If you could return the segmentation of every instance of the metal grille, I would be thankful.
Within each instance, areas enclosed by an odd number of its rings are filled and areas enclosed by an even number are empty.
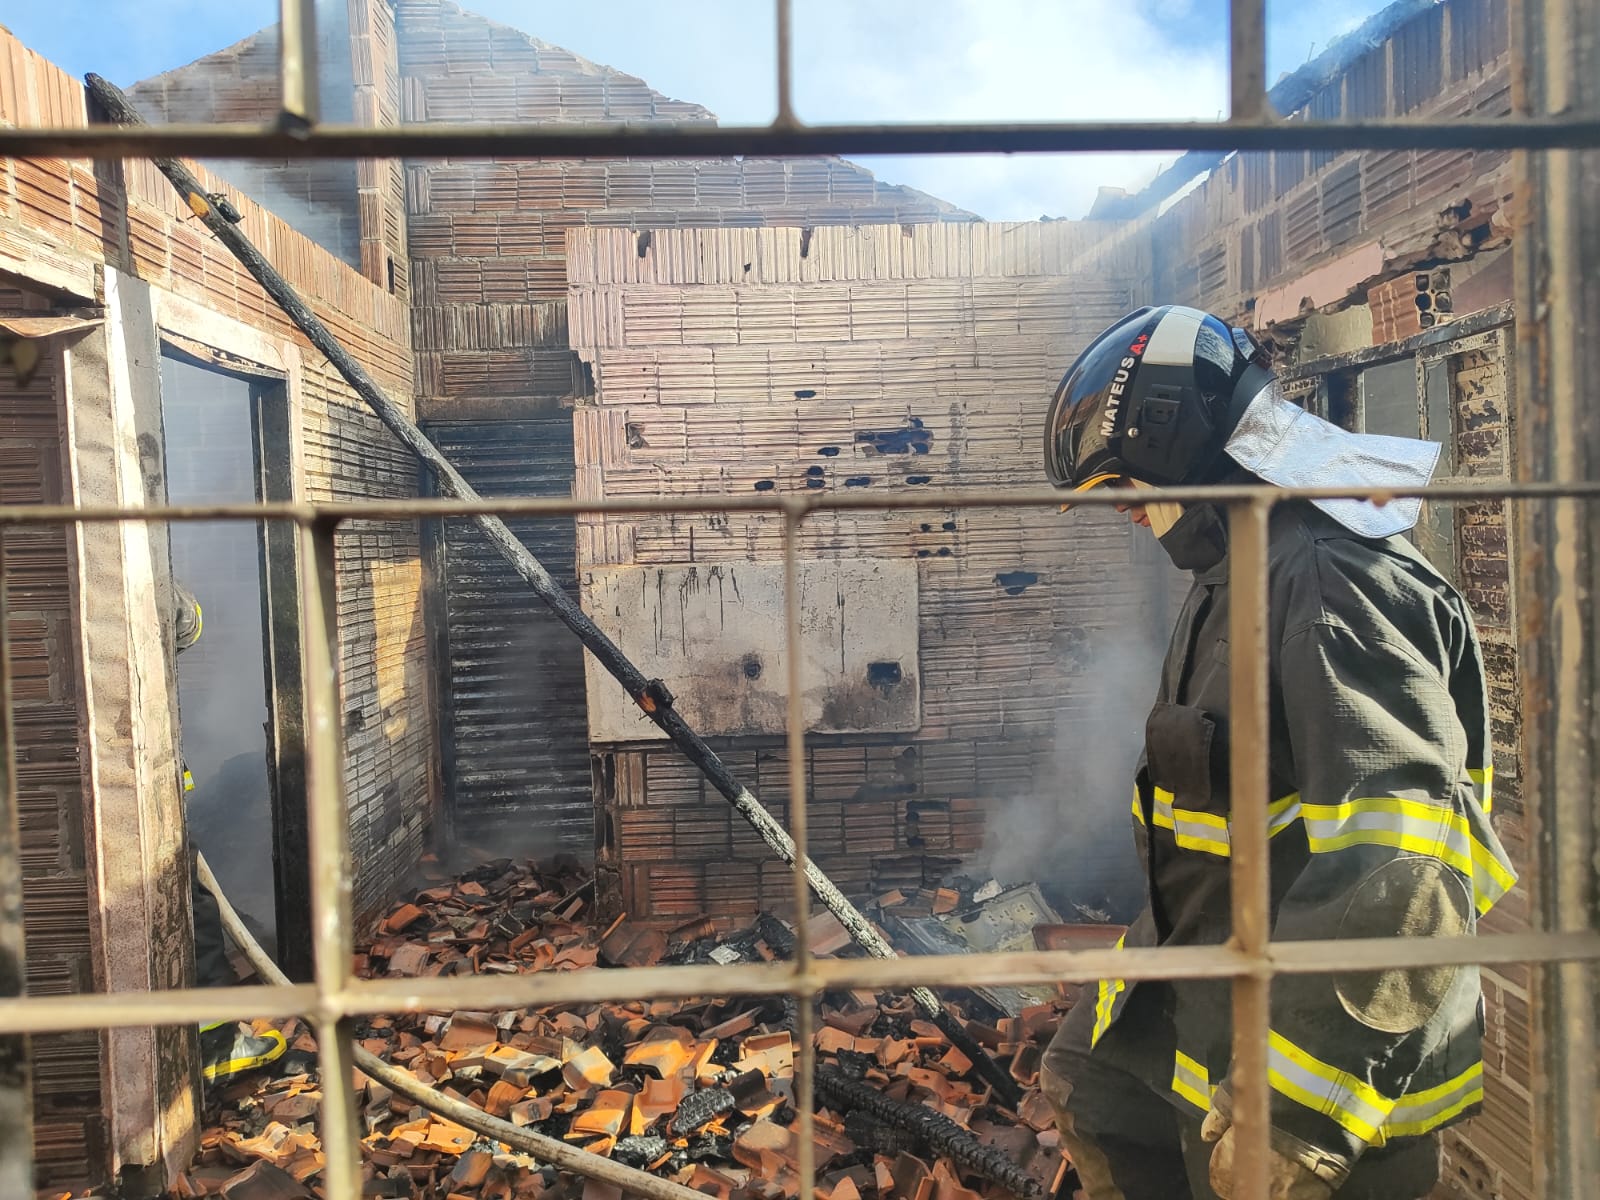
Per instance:
[[[1494,490],[1451,485],[1414,491],[1437,500],[1505,497],[1518,501],[1532,554],[1521,566],[1529,660],[1531,790],[1551,857],[1538,884],[1543,930],[1535,934],[1443,940],[1270,942],[1268,929],[1266,560],[1268,519],[1274,503],[1338,495],[1382,499],[1397,492],[1257,489],[1172,489],[1163,499],[1226,505],[1231,538],[1233,940],[1225,946],[816,962],[807,953],[806,817],[795,535],[812,511],[904,506],[900,497],[673,498],[621,503],[521,500],[118,510],[0,506],[0,533],[47,523],[280,518],[297,527],[308,583],[303,593],[308,785],[315,979],[311,984],[159,993],[0,999],[0,1035],[180,1023],[290,1011],[306,1014],[317,1032],[325,1080],[351,1079],[350,1042],[341,1023],[353,1014],[457,1008],[492,1009],[659,996],[792,994],[801,1002],[797,1088],[803,1196],[811,1195],[812,1004],[825,988],[935,984],[953,977],[994,985],[1119,977],[1130,980],[1224,978],[1232,980],[1240,1195],[1266,1195],[1268,997],[1274,974],[1470,963],[1547,963],[1552,984],[1545,1011],[1539,1195],[1581,1195],[1596,1174],[1594,1008],[1589,965],[1600,959],[1594,917],[1589,589],[1594,577],[1584,504],[1600,495],[1600,436],[1583,404],[1596,350],[1579,335],[1580,315],[1600,264],[1579,148],[1600,146],[1600,118],[1593,114],[1598,17],[1580,0],[1529,0],[1512,15],[1522,93],[1515,120],[1281,122],[1265,110],[1263,0],[1232,0],[1232,118],[1219,124],[1098,124],[803,127],[793,115],[789,0],[778,0],[778,118],[768,129],[635,129],[619,126],[361,129],[317,127],[311,0],[282,0],[282,118],[277,126],[0,130],[0,156],[465,156],[622,157],[1168,149],[1294,151],[1495,146],[1518,149],[1532,222],[1518,241],[1522,470],[1536,480]],[[770,510],[784,517],[788,660],[788,759],[799,937],[796,960],[786,964],[389,981],[352,978],[351,879],[334,656],[338,636],[333,547],[341,523],[487,513],[551,517],[579,512]],[[9,667],[0,662],[0,736],[6,749],[0,830],[0,949],[21,956]],[[353,1093],[330,1085],[322,1109],[327,1195],[353,1200],[361,1194]],[[929,507],[1057,505],[1051,491],[968,491],[924,496]],[[28,1166],[11,1121],[6,1179]],[[1128,497],[1104,490],[1082,498],[1084,504],[1114,504]],[[0,1096],[10,1106],[19,1090],[4,1076]],[[0,995],[21,990],[0,968]]]

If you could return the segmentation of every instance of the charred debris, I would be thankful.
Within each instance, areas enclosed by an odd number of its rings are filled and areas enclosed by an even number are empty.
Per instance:
[[[415,1014],[367,1019],[355,1027],[359,1045],[428,1086],[505,1121],[724,1200],[783,1200],[800,1192],[794,1081],[798,1011],[789,996],[586,1004],[558,1009]],[[822,1200],[959,1200],[1070,1197],[1076,1184],[1037,1081],[1041,1054],[1073,998],[1070,988],[958,991],[951,1006],[963,1029],[1014,1080],[1020,1101],[1005,1103],[964,1052],[903,993],[826,993],[816,1013],[815,1157]],[[414,977],[787,960],[794,952],[791,926],[770,913],[728,934],[702,919],[673,929],[597,917],[592,879],[571,861],[542,866],[502,859],[447,877],[433,864],[428,885],[392,909],[358,948],[357,973],[369,977]],[[270,1070],[241,1078],[209,1095],[201,1151],[174,1194],[256,1200],[316,1196],[323,1159],[316,1126],[322,1087],[314,1039],[304,1024],[287,1023],[290,1052]],[[358,1071],[367,1196],[449,1200],[621,1200],[614,1186],[563,1172],[437,1116]],[[1108,925],[1063,925],[1032,886],[1007,889],[957,879],[947,888],[891,891],[867,910],[897,947],[913,953],[1109,944],[1121,929]],[[821,911],[809,922],[812,953],[822,957],[862,953],[839,924]]]

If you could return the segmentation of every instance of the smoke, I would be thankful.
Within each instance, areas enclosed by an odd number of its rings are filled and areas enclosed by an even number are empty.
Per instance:
[[[1075,707],[1062,710],[1056,722],[1053,750],[1028,791],[1001,798],[989,807],[981,869],[1005,885],[1035,881],[1066,921],[1079,920],[1088,912],[1104,913],[1114,921],[1127,922],[1143,906],[1144,876],[1136,856],[1129,816],[1134,772],[1143,743],[1146,717],[1154,700],[1169,629],[1175,573],[1168,563],[1152,561],[1130,564],[1129,569],[1146,576],[1150,604],[1117,628],[1085,631],[1074,640],[1069,662],[1063,663],[1064,685],[1079,700]]]

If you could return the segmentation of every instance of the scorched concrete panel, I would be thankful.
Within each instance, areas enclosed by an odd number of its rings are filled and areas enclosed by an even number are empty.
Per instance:
[[[583,573],[583,605],[599,626],[651,677],[661,678],[675,695],[676,705],[693,727],[711,736],[783,734],[787,676],[781,563],[725,563],[716,565],[594,568]],[[915,731],[920,725],[920,674],[918,660],[918,577],[915,563],[880,560],[803,562],[799,567],[803,703],[807,730],[820,732]],[[592,657],[586,656],[590,737],[598,743],[664,737]]]

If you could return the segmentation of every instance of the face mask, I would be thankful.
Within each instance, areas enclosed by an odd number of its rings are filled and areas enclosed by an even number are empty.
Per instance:
[[[1184,509],[1182,505],[1168,502],[1152,502],[1143,505],[1153,533],[1159,539],[1164,537],[1177,523],[1183,515]],[[1151,490],[1153,486],[1129,477],[1127,481],[1134,489]]]
[[[1203,504],[1185,509],[1181,517],[1158,540],[1177,568],[1202,573],[1222,561],[1227,552],[1227,529],[1225,517],[1215,505]]]

